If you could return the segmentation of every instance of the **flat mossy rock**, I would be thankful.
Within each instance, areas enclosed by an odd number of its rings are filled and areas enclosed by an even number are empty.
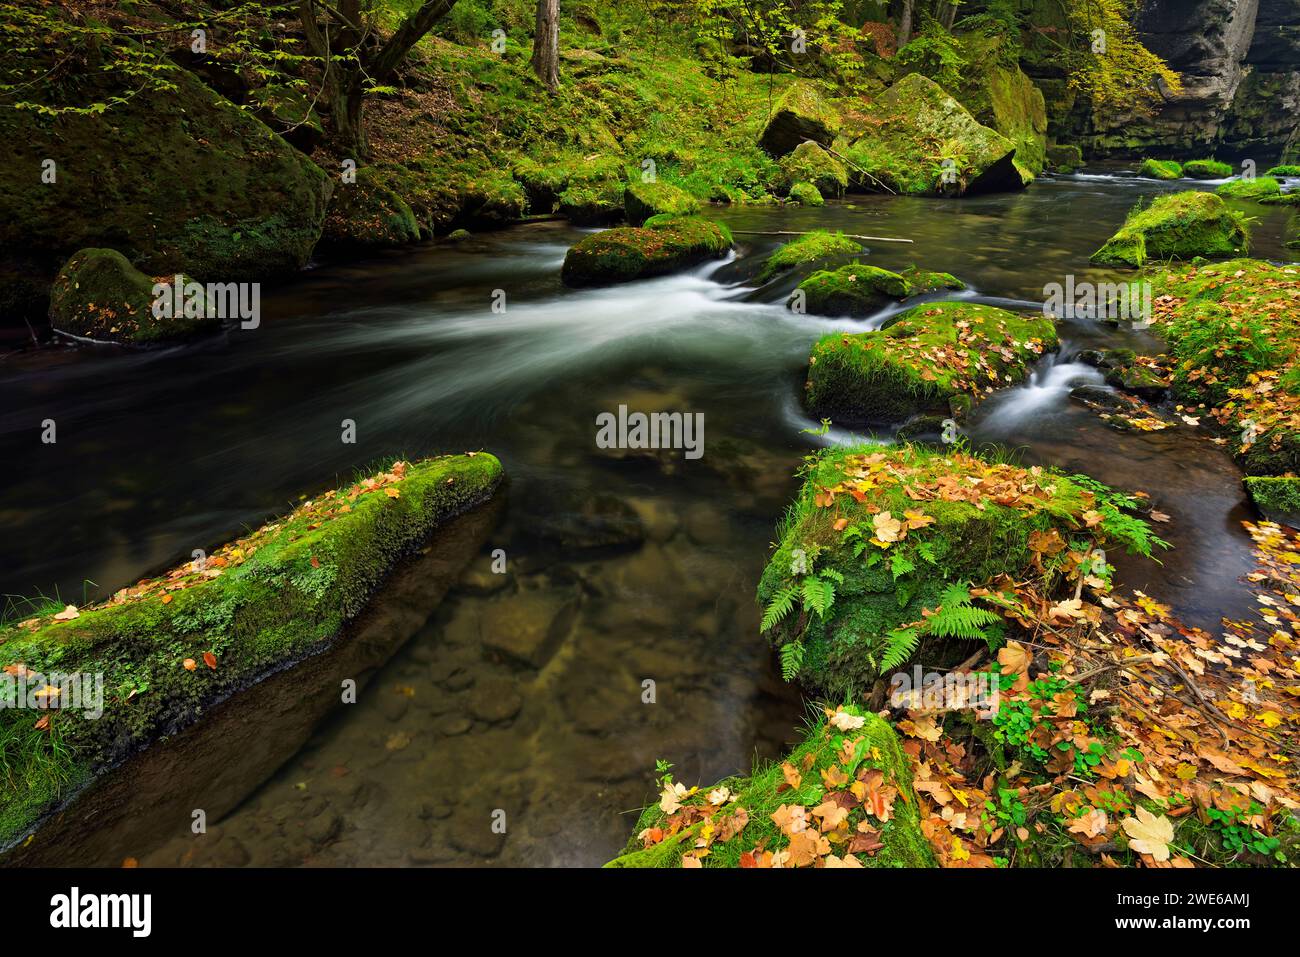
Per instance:
[[[1270,521],[1291,525],[1293,527],[1300,527],[1300,479],[1293,476],[1249,476],[1244,479],[1244,485],[1251,499],[1264,517]]]
[[[813,346],[806,384],[806,406],[815,416],[832,418],[837,424],[876,424],[901,422],[913,416],[934,412],[957,415],[970,404],[998,388],[1013,385],[1027,377],[1030,364],[1045,352],[1057,348],[1058,341],[1053,321],[1041,315],[1022,315],[986,305],[962,302],[942,302],[918,305],[897,316],[886,328],[859,334],[829,333]]]
[[[321,233],[330,187],[325,172],[250,115],[212,91],[183,68],[167,74],[175,90],[141,92],[101,114],[42,116],[30,110],[0,109],[0,136],[7,145],[6,168],[32,172],[14,176],[0,195],[0,261],[19,254],[38,263],[47,281],[74,252],[87,248],[115,248],[146,273],[157,275],[183,273],[205,282],[254,281],[302,268],[308,261]],[[81,75],[82,100],[106,99],[124,93],[102,76]],[[57,159],[56,183],[41,182],[42,163],[52,156]]]
[[[821,196],[840,196],[848,186],[848,175],[846,167],[814,142],[804,142],[780,160],[783,188],[787,193],[798,183],[809,183],[815,186]]]
[[[1128,511],[1133,502],[1094,482],[1050,469],[995,462],[963,451],[901,444],[833,448],[821,451],[805,470],[803,486],[781,525],[780,540],[762,576],[757,593],[770,641],[782,651],[782,658],[803,688],[834,700],[857,700],[882,676],[882,664],[899,668],[917,655],[934,669],[957,664],[987,641],[1006,636],[1000,615],[979,614],[966,589],[985,586],[1005,575],[1053,594],[1084,553],[1119,547],[1148,555],[1153,544],[1148,527]],[[966,617],[985,621],[969,640],[932,633],[925,622],[945,603],[949,611],[970,605]],[[833,583],[833,597],[827,607],[823,582]]]
[[[218,330],[222,324],[220,318],[207,316],[207,302],[200,297],[195,300],[197,315],[172,317],[154,316],[155,279],[135,269],[122,254],[112,249],[91,248],[77,252],[60,270],[51,288],[49,317],[52,328],[62,334],[95,341],[147,345],[182,340]],[[163,281],[170,284],[176,277],[165,277]]]
[[[911,765],[892,726],[879,716],[849,704],[838,710],[836,720],[846,731],[833,726],[824,714],[783,762],[760,768],[750,775],[728,778],[710,787],[680,788],[669,782],[661,801],[645,809],[624,852],[606,865],[613,868],[746,867],[935,867],[935,860],[921,829],[918,798],[913,790]],[[891,806],[883,821],[848,790],[855,781],[872,784]],[[815,808],[842,800],[850,813],[829,834],[816,827]],[[795,809],[794,816],[809,827],[774,822],[786,819],[780,808]],[[844,780],[843,791],[828,787],[823,776]],[[784,764],[798,776],[798,786],[788,787]],[[708,796],[725,794],[725,800],[715,805]]]
[[[854,255],[862,252],[862,247],[855,241],[839,233],[818,230],[807,233],[781,246],[768,257],[757,279],[764,281],[781,272],[837,256]]]
[[[561,272],[562,281],[569,286],[603,285],[662,275],[722,256],[732,247],[732,237],[726,227],[698,217],[682,217],[658,221],[642,227],[617,227],[584,238],[568,250]]]
[[[1046,155],[1046,161],[1048,166],[1052,171],[1065,174],[1073,173],[1083,166],[1083,157],[1081,148],[1073,144],[1055,144],[1047,148]]]
[[[21,667],[34,674],[103,674],[105,691],[102,715],[96,721],[75,710],[61,710],[54,722],[60,749],[47,742],[24,752],[6,771],[20,786],[0,788],[0,847],[20,839],[38,817],[65,797],[51,786],[51,780],[84,780],[154,742],[199,721],[209,706],[281,669],[329,647],[345,625],[357,617],[399,561],[423,547],[434,529],[489,499],[504,481],[501,464],[494,456],[481,452],[396,464],[351,486],[317,495],[290,514],[212,552],[201,568],[192,563],[120,591],[108,601],[56,618],[50,613],[0,628],[0,667]],[[29,710],[0,710],[0,732],[9,737],[34,723]]]
[[[1177,161],[1169,160],[1160,160],[1148,158],[1143,160],[1138,172],[1139,176],[1162,180],[1176,180],[1183,177],[1182,166]]]
[[[1247,179],[1234,179],[1217,187],[1215,191],[1217,195],[1231,198],[1255,200],[1280,194],[1281,190],[1281,185],[1277,179],[1271,176],[1264,175]]]
[[[683,190],[667,183],[633,181],[624,188],[624,209],[628,223],[633,226],[639,226],[652,217],[658,215],[681,216],[692,215],[700,212],[700,204],[698,200]]]
[[[801,282],[786,304],[789,308],[815,315],[863,317],[874,314],[891,301],[899,301],[916,295],[943,290],[960,290],[966,287],[961,281],[947,273],[924,271],[912,266],[900,273],[860,263],[851,263],[834,270],[820,270]]]
[[[321,238],[322,247],[343,249],[388,248],[414,243],[421,238],[420,225],[411,207],[393,187],[394,177],[388,170],[374,167],[362,167],[356,171],[355,182],[343,182],[336,186],[330,201]]]
[[[1183,164],[1182,171],[1184,176],[1195,179],[1225,179],[1234,175],[1234,169],[1230,164],[1212,159],[1203,159],[1201,160],[1193,160]]]
[[[1090,260],[1095,263],[1139,268],[1149,260],[1190,259],[1195,257],[1218,258],[1239,255],[1248,247],[1248,236],[1244,216],[1228,207],[1219,196],[1206,192],[1190,191],[1158,197],[1148,207],[1136,209],[1130,213],[1122,227]]]
[[[790,189],[788,197],[789,201],[803,207],[820,207],[825,205],[825,199],[815,185],[805,182],[794,183]]]
[[[914,73],[902,78],[872,102],[864,106],[867,133],[843,151],[855,186],[867,189],[884,189],[903,194],[957,195],[1024,188],[1025,181],[1016,163],[1016,145],[995,130],[980,124],[956,99],[927,77]],[[935,148],[940,143],[950,155],[936,159]],[[952,183],[944,181],[946,172],[951,172]],[[952,161],[945,169],[943,158]]]
[[[824,98],[815,85],[808,81],[796,80],[781,96],[774,105],[771,115],[759,139],[759,146],[777,160],[792,152],[802,143],[809,140],[822,146],[830,146],[840,129],[840,118],[834,107]]]

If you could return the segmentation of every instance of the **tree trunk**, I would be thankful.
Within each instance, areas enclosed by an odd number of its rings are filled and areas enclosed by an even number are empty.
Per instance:
[[[897,35],[897,47],[901,48],[910,40],[912,32],[914,0],[902,0],[902,7]]]
[[[538,78],[551,93],[555,93],[559,87],[558,66],[559,59],[558,38],[558,24],[559,0],[537,0],[536,15],[536,28],[531,63]]]
[[[954,23],[958,7],[958,2],[942,3],[940,22],[945,29],[951,31]]]

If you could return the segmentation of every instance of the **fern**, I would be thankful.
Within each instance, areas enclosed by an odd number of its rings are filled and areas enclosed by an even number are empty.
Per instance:
[[[798,593],[798,586],[791,585],[779,590],[773,597],[766,607],[761,624],[761,631],[767,631],[784,619],[792,609]]]
[[[987,638],[983,628],[1001,622],[1000,616],[989,610],[972,606],[968,586],[964,583],[950,583],[942,592],[940,606],[926,623],[926,633],[941,637],[956,637],[966,639]]]
[[[810,608],[821,618],[825,617],[826,613],[834,603],[835,597],[835,586],[833,582],[811,574],[802,582],[802,600],[805,607]]]
[[[887,635],[889,640],[880,665],[880,671],[888,671],[901,665],[913,654],[921,638],[921,630],[914,628],[889,631]]]
[[[796,640],[785,644],[780,649],[782,677],[787,682],[793,680],[801,668],[805,650],[804,642]]]

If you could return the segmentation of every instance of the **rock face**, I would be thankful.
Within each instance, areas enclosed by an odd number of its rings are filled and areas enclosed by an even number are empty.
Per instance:
[[[180,69],[172,74],[175,91],[142,93],[100,115],[49,117],[12,109],[0,110],[0,137],[9,153],[5,166],[15,174],[0,195],[0,286],[0,299],[18,312],[41,313],[41,297],[62,262],[81,248],[115,248],[145,272],[158,275],[182,272],[207,283],[257,280],[305,266],[320,235],[330,188],[325,173],[259,122],[211,90],[189,72]],[[43,182],[42,173],[53,159],[55,182]],[[22,275],[39,277],[24,284],[14,281]]]

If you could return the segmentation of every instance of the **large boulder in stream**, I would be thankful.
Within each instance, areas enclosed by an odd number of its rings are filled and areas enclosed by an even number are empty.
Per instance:
[[[880,716],[851,705],[821,714],[802,742],[779,764],[770,764],[751,775],[735,776],[708,787],[690,787],[667,778],[659,801],[645,809],[624,852],[605,866],[619,868],[738,867],[932,867],[936,864],[920,823],[920,803],[913,789],[911,765],[894,728]],[[849,810],[833,828],[816,826],[827,801]],[[853,794],[861,795],[871,788],[880,796],[874,805]],[[843,781],[839,791],[828,788],[827,781]]]
[[[1058,341],[1053,321],[1041,315],[1022,315],[986,305],[962,302],[940,302],[912,307],[882,329],[858,334],[836,332],[825,335],[812,347],[804,400],[812,415],[831,418],[838,424],[893,424],[926,414],[959,417],[974,402],[998,388],[1013,385],[1027,377],[1030,364],[1042,354],[1057,347]]]
[[[1196,257],[1221,258],[1242,254],[1249,244],[1245,215],[1229,208],[1219,196],[1200,190],[1160,196],[1147,207],[1131,211],[1120,230],[1090,258],[1093,263],[1139,268],[1149,260],[1189,259]]]
[[[780,246],[765,261],[763,267],[757,277],[758,281],[765,281],[783,272],[801,267],[814,262],[861,253],[863,248],[855,241],[838,232],[834,233],[822,230],[814,230]]]
[[[342,183],[336,186],[328,208],[321,239],[322,246],[345,250],[387,248],[417,242],[421,237],[420,225],[412,208],[394,187],[394,175],[386,168],[367,166],[356,171],[355,181]]]
[[[810,81],[796,80],[781,96],[774,105],[771,115],[759,139],[759,146],[770,155],[778,159],[792,152],[806,140],[823,146],[830,146],[840,129],[840,117],[834,108]]]
[[[11,846],[76,783],[83,782],[159,740],[197,723],[219,702],[289,666],[327,651],[367,608],[367,603],[401,562],[429,545],[431,533],[494,497],[505,477],[496,457],[482,452],[391,464],[377,474],[312,497],[290,513],[169,572],[124,588],[105,601],[84,607],[49,608],[26,620],[0,625],[0,664],[5,678],[24,676],[35,693],[50,676],[103,676],[102,715],[66,706],[46,715],[58,733],[58,749],[39,742],[14,754],[6,770],[15,786],[0,787],[0,851]],[[0,737],[27,736],[35,720],[30,709],[0,709]],[[482,543],[473,540],[462,564]],[[56,696],[71,705],[67,689]]]
[[[732,237],[726,227],[698,217],[653,219],[643,227],[617,227],[586,237],[568,250],[561,272],[562,281],[568,286],[588,286],[609,284],[656,276],[686,268],[725,254],[732,244]]]
[[[864,118],[856,127],[863,134],[843,151],[856,187],[906,194],[956,195],[1023,188],[1026,181],[1016,163],[1017,145],[995,130],[980,124],[959,102],[931,79],[916,73],[905,76],[863,108]],[[939,144],[949,154],[936,161],[934,151]]]
[[[40,277],[47,287],[60,265],[79,249],[102,247],[116,249],[151,276],[181,272],[209,282],[260,280],[305,266],[321,233],[330,186],[325,172],[262,124],[182,69],[167,74],[175,90],[144,90],[102,113],[42,115],[30,110],[0,109],[0,138],[7,146],[8,183],[0,193],[0,284],[15,276]],[[16,312],[40,310],[38,282],[0,288],[0,298]],[[104,77],[89,73],[79,77],[81,101],[107,100],[124,92]]]
[[[911,267],[900,273],[856,262],[831,270],[819,270],[800,283],[787,302],[787,306],[793,310],[814,315],[864,317],[874,314],[891,302],[901,301],[918,295],[945,290],[954,291],[964,289],[966,285],[948,273],[927,271]]]
[[[760,580],[757,597],[765,611],[763,629],[781,653],[785,673],[809,690],[835,701],[858,700],[883,674],[920,656],[928,668],[951,667],[1006,634],[996,604],[985,604],[967,590],[1008,576],[1048,595],[1073,592],[1062,580],[1088,554],[1116,546],[1147,555],[1156,542],[1145,523],[1127,512],[1135,504],[1125,496],[1052,469],[992,461],[960,450],[900,444],[833,448],[822,451],[805,471],[803,487],[782,521],[780,540]]]
[[[155,292],[155,280],[134,268],[121,253],[114,250],[93,248],[79,251],[61,269],[51,288],[49,321],[55,331],[72,337],[97,341],[147,345],[194,337],[220,329],[221,319],[210,312],[205,294],[190,295],[190,308],[173,309],[175,297],[167,294],[162,300]],[[191,285],[181,275],[178,285],[182,288]],[[176,277],[164,277],[169,286],[177,281]],[[155,308],[155,303],[167,305],[165,310]]]

